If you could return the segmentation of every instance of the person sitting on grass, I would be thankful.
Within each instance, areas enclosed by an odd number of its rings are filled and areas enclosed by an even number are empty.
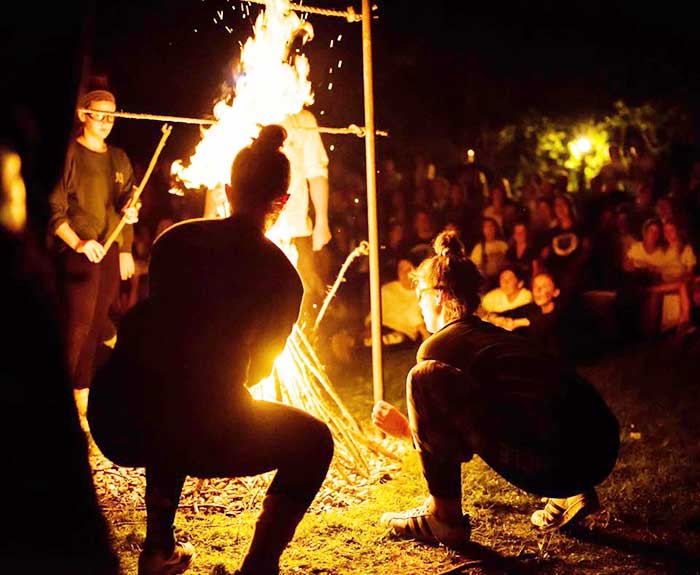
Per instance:
[[[494,219],[489,217],[484,217],[482,221],[482,236],[480,241],[473,247],[470,257],[484,277],[485,283],[485,289],[491,289],[498,283],[498,272],[504,261],[506,253],[508,249],[508,244],[501,239],[501,233],[498,222]]]
[[[410,275],[414,269],[413,263],[406,257],[401,257],[396,266],[396,279],[381,285],[382,325],[386,332],[381,336],[385,345],[395,345],[408,341],[413,342],[425,340],[429,335],[425,327],[418,304],[417,298]],[[371,313],[365,317],[365,345],[371,345],[370,329],[371,321]]]
[[[408,418],[388,402],[376,402],[372,412],[372,422],[389,435],[412,440],[419,453],[429,494],[422,506],[407,511],[385,513],[379,521],[396,535],[460,549],[470,537],[470,519],[462,513],[461,464],[478,454],[491,468],[514,485],[530,493],[548,498],[545,508],[534,512],[530,521],[541,531],[555,530],[599,508],[595,487],[612,472],[619,450],[619,426],[617,420],[593,386],[573,370],[533,342],[480,320],[474,313],[479,304],[479,290],[482,279],[475,265],[466,257],[463,245],[454,233],[442,232],[434,242],[435,256],[423,262],[414,273],[423,318],[432,335],[419,347],[416,364],[407,376]]]
[[[564,342],[561,307],[558,301],[560,291],[553,275],[544,271],[537,274],[533,279],[533,301],[525,305],[495,313],[490,313],[485,319],[491,323],[509,331],[514,331],[535,341],[554,355],[561,355]]]
[[[489,314],[498,314],[528,304],[532,301],[532,294],[529,289],[524,287],[524,281],[520,269],[512,265],[505,265],[501,270],[499,274],[499,286],[488,292],[482,297],[479,315],[486,319]]]

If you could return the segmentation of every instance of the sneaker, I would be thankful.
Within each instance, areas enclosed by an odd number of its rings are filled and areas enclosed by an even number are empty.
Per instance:
[[[459,549],[469,541],[470,533],[470,525],[468,516],[464,516],[461,522],[452,524],[444,522],[431,513],[428,507],[429,498],[422,506],[402,512],[385,512],[380,519],[380,525],[390,528],[393,533],[399,537],[418,540],[434,544],[442,544],[447,547]]]
[[[573,521],[578,521],[590,514],[598,510],[600,506],[595,490],[591,490],[586,492],[566,498],[545,498],[546,504],[544,508],[534,512],[531,517],[531,522],[535,527],[541,531],[550,531],[562,528],[565,525]]]
[[[138,562],[138,575],[175,575],[180,574],[187,570],[196,554],[194,547],[190,542],[176,543],[173,552],[167,558],[160,551],[144,551],[140,554]]]

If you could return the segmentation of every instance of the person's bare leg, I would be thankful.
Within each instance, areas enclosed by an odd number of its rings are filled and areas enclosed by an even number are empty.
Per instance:
[[[461,500],[458,498],[451,498],[437,497],[431,495],[430,498],[431,502],[429,505],[431,512],[439,519],[444,522],[453,524],[461,522],[463,517],[461,504]]]
[[[268,493],[263,501],[262,510],[257,520],[254,535],[247,553],[240,570],[240,575],[277,575],[279,571],[279,560],[283,552],[292,539],[298,524],[304,516],[309,504],[303,501],[297,501],[285,495]]]

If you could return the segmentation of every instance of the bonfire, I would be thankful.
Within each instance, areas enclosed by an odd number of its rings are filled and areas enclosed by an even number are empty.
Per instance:
[[[236,82],[234,98],[222,98],[213,107],[214,123],[206,129],[192,156],[185,162],[176,160],[171,170],[182,189],[177,192],[206,189],[218,199],[214,217],[224,217],[235,211],[235,206],[229,206],[221,191],[230,178],[230,167],[237,153],[254,139],[263,125],[278,123],[313,103],[308,60],[303,54],[289,55],[290,44],[301,35],[305,42],[313,38],[313,29],[309,23],[300,19],[285,0],[267,0],[265,9],[258,15],[252,36],[244,43],[238,69],[234,71]],[[307,411],[328,424],[336,444],[335,456],[328,477],[313,506],[316,511],[348,505],[366,498],[370,486],[397,468],[403,446],[389,441],[375,430],[363,429],[338,397],[311,342],[315,340],[318,328],[348,268],[356,258],[368,255],[368,244],[364,242],[348,256],[313,325],[295,325],[283,351],[275,361],[272,375],[250,388],[255,398],[281,401]],[[197,511],[207,509],[234,514],[254,506],[261,498],[274,472],[250,478],[187,480],[180,505]],[[105,459],[93,443],[91,453],[96,489],[102,505],[107,510],[142,508],[145,479],[142,469],[119,468]],[[289,240],[277,225],[273,238],[295,264],[295,254],[288,251]]]

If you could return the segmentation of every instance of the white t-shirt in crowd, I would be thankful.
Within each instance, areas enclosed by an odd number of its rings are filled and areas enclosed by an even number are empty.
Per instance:
[[[627,258],[632,264],[635,269],[650,269],[653,271],[660,271],[664,263],[666,257],[662,248],[658,246],[653,252],[649,253],[645,250],[642,241],[635,241],[628,250],[627,254]]]
[[[689,272],[693,270],[697,262],[696,256],[690,244],[686,244],[680,252],[676,246],[669,246],[664,252],[663,262],[661,265],[661,272],[664,281],[671,282],[679,279]]]
[[[398,280],[385,283],[381,288],[382,324],[387,327],[404,334],[414,341],[419,337],[419,327],[424,323],[418,302],[418,297],[414,289],[406,289]]]
[[[489,277],[495,276],[499,271],[508,248],[507,242],[501,240],[495,240],[487,242],[478,242],[474,247],[471,253],[470,258],[483,274]],[[487,257],[486,265],[482,262],[484,261],[482,247],[484,244]]]
[[[481,301],[481,306],[484,311],[488,313],[501,313],[531,303],[533,299],[531,291],[525,288],[519,290],[514,300],[510,301],[504,291],[499,287],[487,292],[483,297]]]

